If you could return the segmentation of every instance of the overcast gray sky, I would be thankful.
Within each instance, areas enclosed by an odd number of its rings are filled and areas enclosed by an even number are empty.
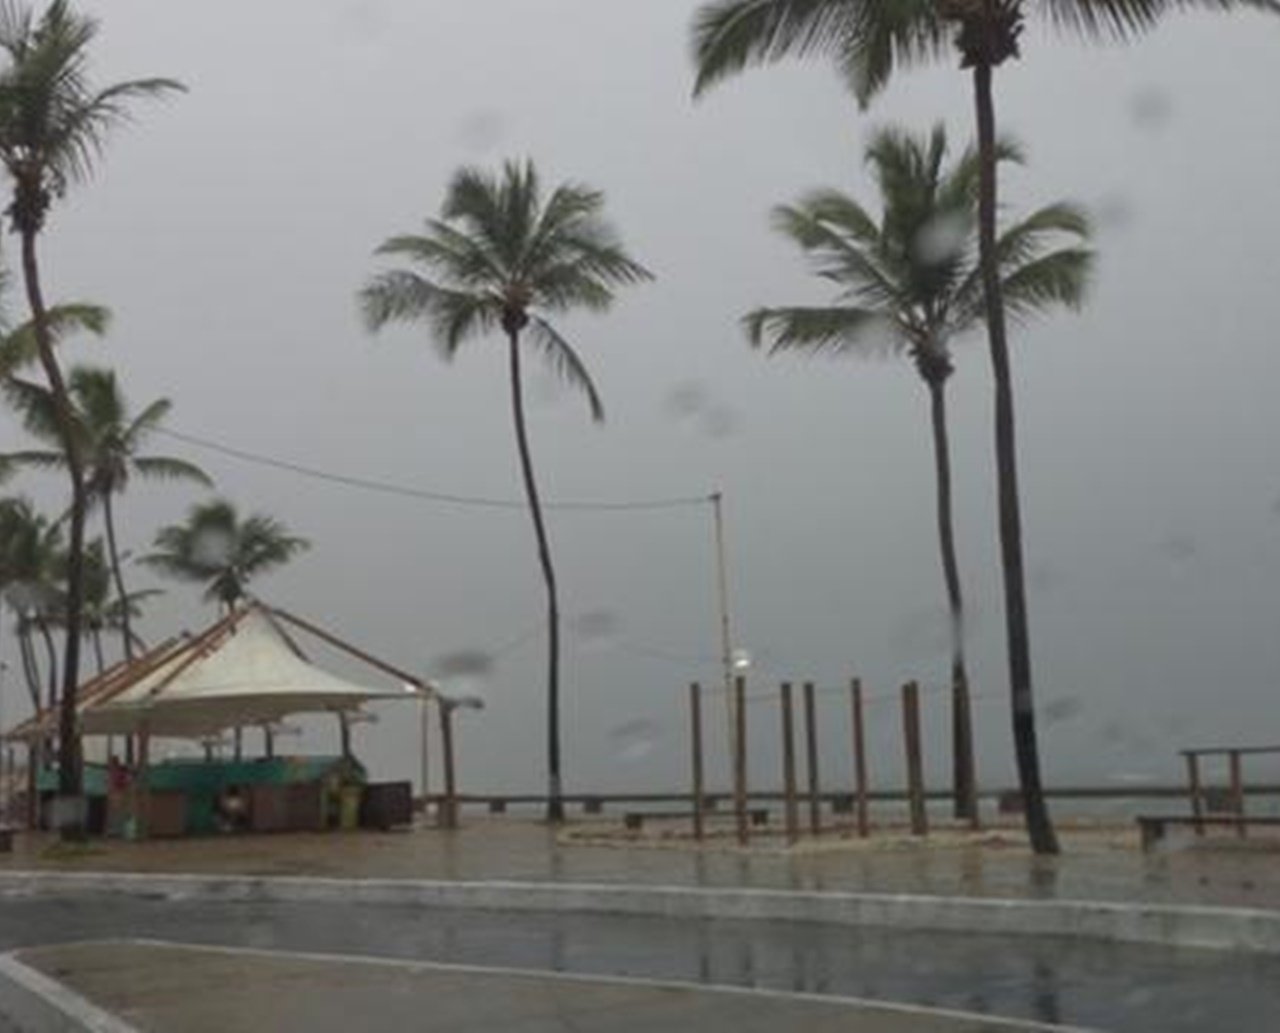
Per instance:
[[[821,184],[873,199],[859,153],[873,126],[945,121],[957,140],[970,135],[969,81],[951,66],[903,75],[868,114],[859,113],[825,66],[792,64],[751,73],[692,103],[687,0],[341,0],[176,4],[159,0],[86,3],[105,18],[97,68],[102,80],[160,73],[183,79],[191,94],[149,110],[114,140],[97,179],[54,212],[45,249],[48,293],[109,303],[117,318],[109,341],[68,352],[112,362],[135,403],[171,396],[174,428],[301,463],[450,492],[519,497],[505,375],[498,344],[478,342],[452,368],[439,362],[423,332],[397,329],[372,342],[359,327],[353,300],[378,242],[434,213],[455,167],[531,155],[549,178],[580,178],[607,191],[609,213],[658,282],[626,293],[614,313],[566,322],[607,399],[609,424],[591,427],[582,401],[535,380],[532,437],[545,495],[554,498],[636,499],[727,492],[735,637],[756,656],[756,690],[786,677],[838,687],[857,672],[878,695],[909,678],[940,686],[945,670],[925,394],[906,363],[769,361],[747,349],[736,321],[752,305],[820,300],[822,292],[767,224],[768,208]],[[1176,774],[1174,748],[1189,742],[1278,739],[1280,509],[1277,318],[1280,22],[1243,16],[1177,18],[1136,47],[1091,49],[1030,34],[1023,61],[998,78],[1003,125],[1027,144],[1032,164],[1006,178],[1011,205],[1076,197],[1099,213],[1101,264],[1090,309],[1020,331],[1015,350],[1037,692],[1053,716],[1042,737],[1050,777],[1093,780]],[[334,488],[157,440],[154,446],[200,460],[241,507],[269,511],[315,542],[313,552],[259,589],[415,670],[457,649],[498,650],[539,627],[543,599],[526,515],[464,510]],[[565,734],[570,787],[671,786],[684,782],[684,683],[717,677],[711,529],[703,509],[622,515],[555,513],[550,522],[569,620]],[[983,780],[1011,783],[990,461],[989,372],[981,340],[965,342],[953,396],[961,563],[975,614],[972,645]],[[484,715],[466,718],[462,738],[466,789],[542,785],[543,640],[536,637],[500,656]],[[416,773],[416,722],[390,711],[357,742],[381,775]],[[123,504],[124,537],[135,551],[194,500],[188,488],[136,489]],[[206,619],[192,592],[175,586],[146,623],[154,637]],[[899,778],[896,710],[874,708],[875,778]],[[829,767],[843,779],[846,714],[834,694],[822,702]],[[773,782],[772,711],[756,706],[757,771]],[[933,779],[943,777],[944,707],[927,707]],[[46,478],[27,486],[52,505],[62,485]],[[11,418],[0,415],[4,449],[21,440]]]

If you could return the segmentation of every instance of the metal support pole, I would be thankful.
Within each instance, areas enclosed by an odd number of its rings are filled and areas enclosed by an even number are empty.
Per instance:
[[[424,818],[429,816],[429,778],[430,774],[429,755],[430,723],[430,698],[424,693],[420,698],[420,718],[421,722],[420,737],[420,755],[421,767],[420,772],[422,805]]]
[[[868,777],[866,758],[865,729],[863,690],[861,680],[855,677],[851,682],[851,699],[855,798],[857,833],[859,837],[866,838],[869,834]]]
[[[457,811],[453,729],[452,719],[454,707],[442,701],[440,705],[440,723],[442,743],[442,757],[444,765],[445,794],[440,806],[440,826],[447,829],[457,828]]]
[[[1245,801],[1242,768],[1242,758],[1239,750],[1232,750],[1229,754],[1232,805],[1235,816],[1239,819],[1243,819],[1245,815]],[[1247,834],[1246,824],[1241,820],[1237,825],[1237,833],[1239,838],[1245,838]]]
[[[911,830],[913,835],[924,836],[928,834],[928,825],[925,799],[919,706],[919,691],[917,682],[910,682],[902,687],[902,700],[908,783],[908,796],[910,807]]]
[[[735,712],[733,761],[734,767],[734,798],[737,838],[739,845],[747,845],[749,838],[747,788],[747,780],[745,690],[746,679],[740,676],[734,682]]]
[[[819,778],[819,763],[816,718],[815,685],[811,682],[806,682],[803,687],[804,718],[805,722],[809,823],[811,834],[818,837],[821,833],[821,804]]]
[[[704,837],[704,780],[702,746],[701,687],[695,682],[689,686],[692,793],[692,810],[694,838],[700,842]]]
[[[794,728],[792,700],[792,687],[790,683],[782,683],[780,691],[785,822],[787,843],[795,843],[799,837],[798,803],[796,793],[796,774]]]
[[[1199,757],[1194,753],[1186,753],[1185,757],[1188,775],[1190,799],[1193,817],[1196,819],[1194,827],[1197,836],[1204,836],[1204,826],[1200,820],[1203,816],[1204,810],[1204,803],[1202,787],[1199,770]]]
[[[730,622],[726,548],[725,543],[723,505],[723,494],[718,490],[709,495],[713,510],[714,535],[716,554],[717,595],[718,599],[723,687],[726,701],[727,728],[732,752],[736,725],[733,673],[732,642]]]

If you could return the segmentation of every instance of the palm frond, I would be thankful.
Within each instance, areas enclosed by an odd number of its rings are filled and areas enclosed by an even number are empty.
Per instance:
[[[896,67],[937,55],[950,45],[949,33],[935,11],[933,0],[715,0],[699,8],[693,25],[693,49],[696,68],[695,95],[752,65],[770,63],[789,57],[822,56],[832,57],[862,104],[881,89]]]
[[[492,331],[500,321],[500,300],[495,297],[442,287],[408,270],[392,270],[375,275],[360,293],[360,302],[366,325],[374,333],[391,322],[427,322],[442,353],[447,358],[452,358],[466,338]]]
[[[11,473],[23,468],[48,469],[57,469],[65,466],[65,456],[61,451],[27,450],[0,455],[0,469],[8,469]]]
[[[775,229],[792,240],[808,254],[813,268],[818,275],[837,284],[862,304],[873,307],[889,306],[902,300],[901,286],[888,271],[881,267],[879,257],[883,252],[878,234],[874,252],[858,239],[843,235],[841,226],[832,224],[825,219],[822,211],[808,208],[803,200],[798,206],[779,206],[774,209],[772,221]]]
[[[46,326],[55,346],[76,332],[87,332],[96,336],[103,336],[109,328],[111,317],[110,309],[90,303],[68,303],[51,307],[47,313]],[[35,361],[38,355],[38,346],[33,323],[27,321],[0,338],[0,376],[7,376]]]
[[[188,461],[171,457],[148,456],[134,458],[132,465],[141,476],[151,479],[191,481],[206,486],[213,486],[213,479],[197,465]]]
[[[1023,319],[1039,314],[1057,304],[1074,310],[1080,308],[1087,293],[1096,257],[1091,250],[1080,248],[1066,248],[1023,264],[1002,281],[1006,307],[1013,318]]]
[[[1109,38],[1123,41],[1154,28],[1162,18],[1177,11],[1192,10],[1226,11],[1239,8],[1249,8],[1280,14],[1280,4],[1273,0],[1041,0],[1038,8],[1056,27],[1090,40]]]
[[[605,420],[605,411],[598,391],[584,363],[569,343],[551,324],[541,317],[535,317],[529,324],[529,338],[534,347],[538,350],[547,366],[563,381],[582,392],[587,398],[593,421],[599,423]]]
[[[151,431],[159,427],[172,410],[172,400],[165,398],[160,398],[147,405],[141,412],[128,423],[124,436],[130,443],[137,443]]]
[[[894,322],[884,311],[849,306],[759,308],[743,318],[743,327],[752,345],[758,347],[767,343],[771,355],[789,351],[801,351],[811,355],[855,353],[867,357],[882,357],[904,348],[907,342]]]
[[[53,395],[50,389],[43,384],[16,377],[10,377],[0,383],[0,392],[8,404],[19,416],[26,431],[40,441],[63,448],[62,428],[58,419]],[[84,437],[82,424],[77,429],[81,438]]]

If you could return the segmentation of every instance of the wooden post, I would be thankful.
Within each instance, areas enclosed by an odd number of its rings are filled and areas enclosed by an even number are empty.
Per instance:
[[[442,701],[439,707],[442,744],[442,757],[444,766],[445,794],[441,802],[440,817],[440,824],[442,828],[452,829],[457,827],[457,811],[453,730],[452,719],[454,707]]]
[[[857,832],[859,837],[866,838],[869,834],[868,780],[866,758],[864,707],[862,683],[858,677],[851,680],[851,697],[855,800]]]
[[[242,728],[239,726],[235,726],[233,736],[233,752],[235,761],[240,762],[243,758],[243,743]]]
[[[1193,752],[1187,752],[1185,756],[1188,775],[1191,806],[1193,816],[1196,820],[1194,827],[1197,836],[1204,836],[1204,826],[1200,820],[1203,816],[1204,804],[1199,768],[1199,756]]]
[[[902,700],[908,783],[907,791],[910,808],[911,831],[913,835],[924,836],[928,834],[928,824],[925,800],[919,707],[919,691],[917,682],[910,682],[902,687]]]
[[[1245,815],[1245,803],[1242,770],[1242,758],[1239,750],[1233,750],[1229,752],[1230,775],[1230,788],[1234,815],[1238,818],[1243,819]],[[1237,825],[1237,833],[1240,838],[1246,838],[1247,832],[1244,822],[1240,821]]]
[[[809,822],[811,834],[818,837],[821,833],[821,806],[819,776],[819,763],[816,718],[815,685],[811,682],[806,682],[803,687],[803,695],[806,743],[807,774],[809,805]]]
[[[784,682],[780,688],[785,822],[787,843],[795,843],[798,839],[798,802],[796,796],[796,775],[794,729],[792,701],[792,685]]]
[[[746,728],[746,682],[745,677],[740,676],[735,679],[734,688],[734,798],[737,840],[740,845],[747,845],[749,837],[747,787]]]
[[[275,754],[274,735],[270,726],[263,724],[264,748],[265,755],[267,759],[274,759]]]
[[[695,682],[689,686],[692,793],[692,805],[693,829],[695,839],[701,841],[704,837],[704,780],[702,746],[701,691],[699,684]]]

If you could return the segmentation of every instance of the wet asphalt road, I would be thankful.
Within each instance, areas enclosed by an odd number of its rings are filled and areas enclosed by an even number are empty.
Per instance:
[[[1224,953],[974,935],[865,930],[799,924],[672,920],[651,918],[432,910],[383,906],[319,904],[205,903],[98,896],[56,898],[0,896],[0,950],[57,942],[128,937],[153,938],[188,943],[381,956],[493,966],[632,976],[895,1000],[1128,1033],[1179,1033],[1185,1031],[1268,1033],[1280,1023],[1280,959]]]

